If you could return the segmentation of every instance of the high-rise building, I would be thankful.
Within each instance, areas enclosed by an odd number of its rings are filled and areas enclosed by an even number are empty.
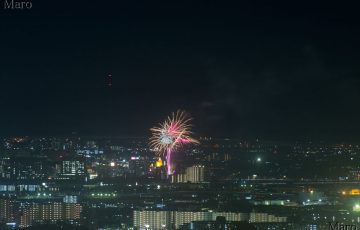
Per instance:
[[[15,220],[15,212],[16,208],[15,206],[16,204],[14,200],[10,199],[0,199],[0,222],[14,222]]]
[[[186,182],[195,183],[200,183],[205,181],[205,167],[202,165],[196,165],[186,168],[185,173],[183,174],[175,174],[171,176],[171,183],[188,183]]]
[[[261,213],[251,212],[250,215],[249,222],[254,223],[259,223],[264,222],[268,223],[275,222],[287,222],[287,217],[279,217],[271,214],[265,213]]]
[[[0,159],[0,178],[7,179],[21,179],[25,180],[30,179],[41,179],[45,177],[43,163],[41,159],[32,159],[24,157],[25,158],[18,158],[14,159],[14,158],[5,157]]]
[[[1,158],[0,161],[0,178],[4,178],[9,179],[14,175],[13,165],[10,160],[10,158]]]
[[[186,180],[189,182],[193,183],[197,183],[204,182],[204,166],[202,165],[196,165],[186,168]]]
[[[171,217],[171,212],[167,211],[134,211],[133,218],[134,216],[134,226],[135,226],[141,229],[167,229],[172,224]]]
[[[81,176],[85,174],[84,164],[82,161],[76,160],[65,160],[60,162],[62,163],[60,164],[58,164],[57,167],[57,172],[59,176]]]
[[[81,204],[74,203],[50,202],[46,203],[21,203],[19,210],[20,213],[19,218],[19,227],[26,227],[31,226],[34,222],[43,223],[51,223],[59,221],[79,220],[82,208]]]
[[[171,183],[186,183],[187,181],[187,179],[186,174],[174,174],[172,175],[171,176]]]
[[[143,211],[134,211],[133,215],[134,215],[133,223],[134,227],[140,228],[151,229],[171,229],[173,228],[178,229],[180,226],[193,221],[215,221],[218,216],[224,217],[229,221],[248,221],[248,213],[217,212],[199,212],[177,211],[154,211],[147,210]]]

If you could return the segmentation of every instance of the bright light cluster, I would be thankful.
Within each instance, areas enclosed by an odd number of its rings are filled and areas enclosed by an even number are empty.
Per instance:
[[[171,168],[171,153],[177,148],[183,144],[193,143],[194,144],[198,144],[199,142],[191,137],[192,133],[191,130],[191,126],[190,121],[193,119],[190,117],[183,111],[178,110],[178,111],[167,118],[164,122],[159,124],[159,127],[155,127],[150,129],[152,133],[152,137],[150,139],[150,147],[155,150],[158,155],[166,157],[166,161],[168,170],[168,175],[174,174]]]

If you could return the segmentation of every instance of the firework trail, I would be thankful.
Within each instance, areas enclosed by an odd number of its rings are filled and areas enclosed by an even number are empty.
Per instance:
[[[162,123],[160,123],[158,127],[151,128],[152,136],[150,139],[150,147],[155,150],[157,154],[166,158],[167,172],[168,175],[173,175],[174,171],[171,164],[171,158],[172,152],[176,150],[180,146],[184,144],[188,144],[192,143],[195,144],[199,144],[199,142],[191,137],[192,134],[191,129],[191,122],[192,118],[190,117],[183,111],[178,110],[178,111],[170,116]]]

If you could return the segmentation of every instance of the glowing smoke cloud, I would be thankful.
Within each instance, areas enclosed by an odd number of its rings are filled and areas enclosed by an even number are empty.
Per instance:
[[[159,127],[155,127],[150,129],[152,133],[152,137],[150,139],[150,147],[155,150],[158,155],[164,155],[166,159],[167,170],[167,174],[170,175],[174,173],[171,163],[171,156],[173,151],[177,149],[180,145],[191,143],[196,144],[200,143],[198,141],[190,137],[192,133],[190,130],[191,126],[190,122],[192,119],[183,111],[178,110],[178,111],[167,118],[164,122],[159,124]]]

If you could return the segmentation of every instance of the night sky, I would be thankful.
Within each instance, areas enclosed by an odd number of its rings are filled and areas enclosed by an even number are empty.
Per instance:
[[[25,135],[66,135],[73,132],[88,135],[149,136],[149,129],[178,108],[187,110],[194,118],[195,133],[201,136],[257,138],[272,140],[319,140],[360,141],[360,66],[359,50],[360,32],[357,6],[338,3],[315,4],[298,1],[279,2],[239,1],[237,5],[223,2],[197,4],[185,1],[168,1],[160,4],[153,1],[97,1],[93,3],[82,1],[43,1],[33,0],[33,9],[18,11],[4,10],[0,0],[0,42],[1,46],[0,57],[0,136]],[[112,74],[112,87],[107,86],[107,75]]]

